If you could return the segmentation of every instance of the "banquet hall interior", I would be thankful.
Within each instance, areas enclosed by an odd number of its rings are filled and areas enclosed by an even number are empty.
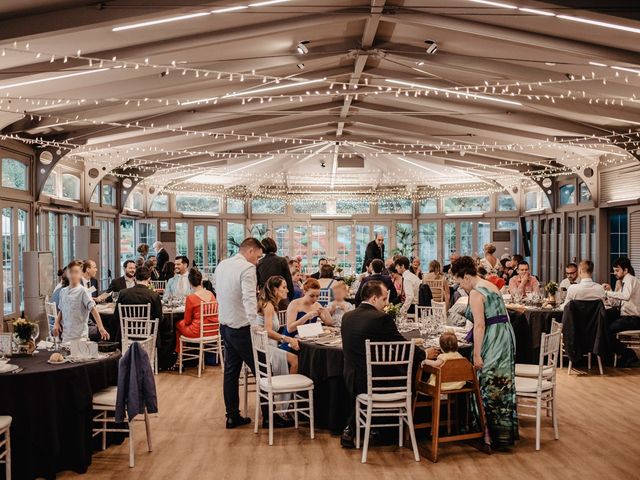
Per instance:
[[[0,479],[81,478],[99,479],[316,478],[640,478],[640,286],[634,268],[640,269],[640,3],[620,0],[153,0],[0,0],[0,188],[2,277],[0,340]]]

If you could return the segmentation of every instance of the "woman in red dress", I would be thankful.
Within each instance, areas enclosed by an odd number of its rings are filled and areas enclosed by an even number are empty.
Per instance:
[[[176,352],[180,352],[180,335],[191,338],[196,338],[200,336],[200,305],[204,302],[215,302],[216,298],[214,294],[203,287],[202,282],[202,275],[197,269],[193,268],[189,271],[188,280],[193,288],[193,292],[185,298],[185,312],[183,320],[178,321],[175,326],[176,336]],[[206,324],[218,324],[218,314],[205,318]]]

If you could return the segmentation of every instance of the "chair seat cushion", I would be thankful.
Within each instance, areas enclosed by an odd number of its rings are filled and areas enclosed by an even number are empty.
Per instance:
[[[180,339],[181,341],[193,343],[210,342],[218,340],[220,337],[219,335],[206,337],[197,337],[195,338],[183,336],[181,334]]]
[[[291,374],[287,375],[271,376],[271,391],[293,391],[306,389],[313,386],[313,381],[304,375],[296,374]],[[260,385],[263,390],[269,390],[269,387],[267,378],[260,378]]]
[[[537,378],[539,371],[539,366],[534,364],[523,364],[517,363],[515,367],[515,375],[518,377],[533,377]],[[543,371],[543,376],[551,376],[553,372],[552,367],[545,367]]]
[[[515,381],[517,394],[522,393],[536,393],[538,386],[538,382],[537,378],[533,378],[521,377],[516,376]],[[552,383],[546,380],[542,380],[542,391],[546,391],[552,389],[553,387]]]
[[[376,409],[395,409],[405,407],[407,406],[406,398],[406,394],[398,393],[393,393],[389,394],[372,394],[372,407]],[[357,401],[365,405],[368,403],[368,394],[359,394],[357,397]]]
[[[640,330],[626,330],[628,331],[624,331],[617,333],[618,338],[624,337],[639,338],[640,338]]]
[[[98,392],[93,395],[93,405],[102,406],[106,406],[115,407],[116,403],[117,391],[117,386],[112,386]]]
[[[4,430],[11,426],[12,421],[12,417],[10,416],[0,416],[0,430]]]

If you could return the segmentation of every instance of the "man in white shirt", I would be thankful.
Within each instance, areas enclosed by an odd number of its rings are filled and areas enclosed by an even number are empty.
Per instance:
[[[638,360],[634,351],[628,348],[617,339],[617,333],[628,330],[636,330],[640,329],[640,283],[636,277],[634,270],[629,259],[625,257],[620,257],[614,262],[613,267],[614,275],[622,284],[620,291],[612,291],[610,284],[603,284],[607,298],[616,299],[622,301],[620,312],[620,316],[608,325],[609,340],[615,353],[622,356],[622,361],[617,364],[621,367],[627,367]]]
[[[579,278],[578,266],[573,262],[568,264],[565,268],[565,273],[566,277],[560,282],[559,286],[559,290],[564,292],[568,291],[569,287],[578,283],[579,281],[578,276]]]
[[[188,279],[189,259],[185,256],[177,256],[175,259],[175,264],[176,274],[167,282],[164,293],[164,297],[174,297],[183,298],[192,293],[192,288]]]
[[[408,258],[404,256],[395,259],[395,265],[398,273],[402,274],[403,280],[403,286],[402,290],[405,297],[401,311],[404,313],[413,314],[415,311],[415,306],[418,302],[419,296],[419,289],[422,282],[415,274],[410,271],[410,262]]]
[[[577,270],[580,281],[569,286],[565,300],[562,306],[563,308],[570,300],[604,300],[606,297],[606,293],[604,289],[601,285],[594,282],[592,278],[594,266],[592,261],[588,260],[584,260],[580,262]]]
[[[262,243],[254,238],[246,238],[240,245],[238,254],[221,262],[216,268],[213,279],[213,286],[216,292],[219,311],[220,332],[224,343],[225,349],[223,392],[226,410],[226,428],[230,429],[250,423],[251,419],[240,415],[238,383],[243,362],[247,364],[255,374],[250,326],[256,322],[257,308],[257,279],[256,266],[263,253]],[[274,417],[274,424],[283,419]],[[267,418],[263,408],[263,418]]]

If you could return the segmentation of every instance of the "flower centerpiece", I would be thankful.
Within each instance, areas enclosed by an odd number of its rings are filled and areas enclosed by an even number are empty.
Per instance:
[[[35,350],[35,343],[32,337],[38,327],[36,323],[31,322],[24,318],[18,318],[12,322],[14,335],[14,341],[17,347],[17,353],[22,354],[32,354]]]
[[[395,321],[399,315],[400,314],[402,305],[398,304],[394,304],[390,303],[384,309],[385,313],[392,317]]]
[[[559,288],[558,284],[557,283],[552,281],[552,282],[547,283],[544,288],[548,296],[548,300],[551,302],[555,302],[555,296]]]
[[[354,274],[352,274],[344,277],[343,280],[345,283],[349,288],[355,283],[356,277]]]

